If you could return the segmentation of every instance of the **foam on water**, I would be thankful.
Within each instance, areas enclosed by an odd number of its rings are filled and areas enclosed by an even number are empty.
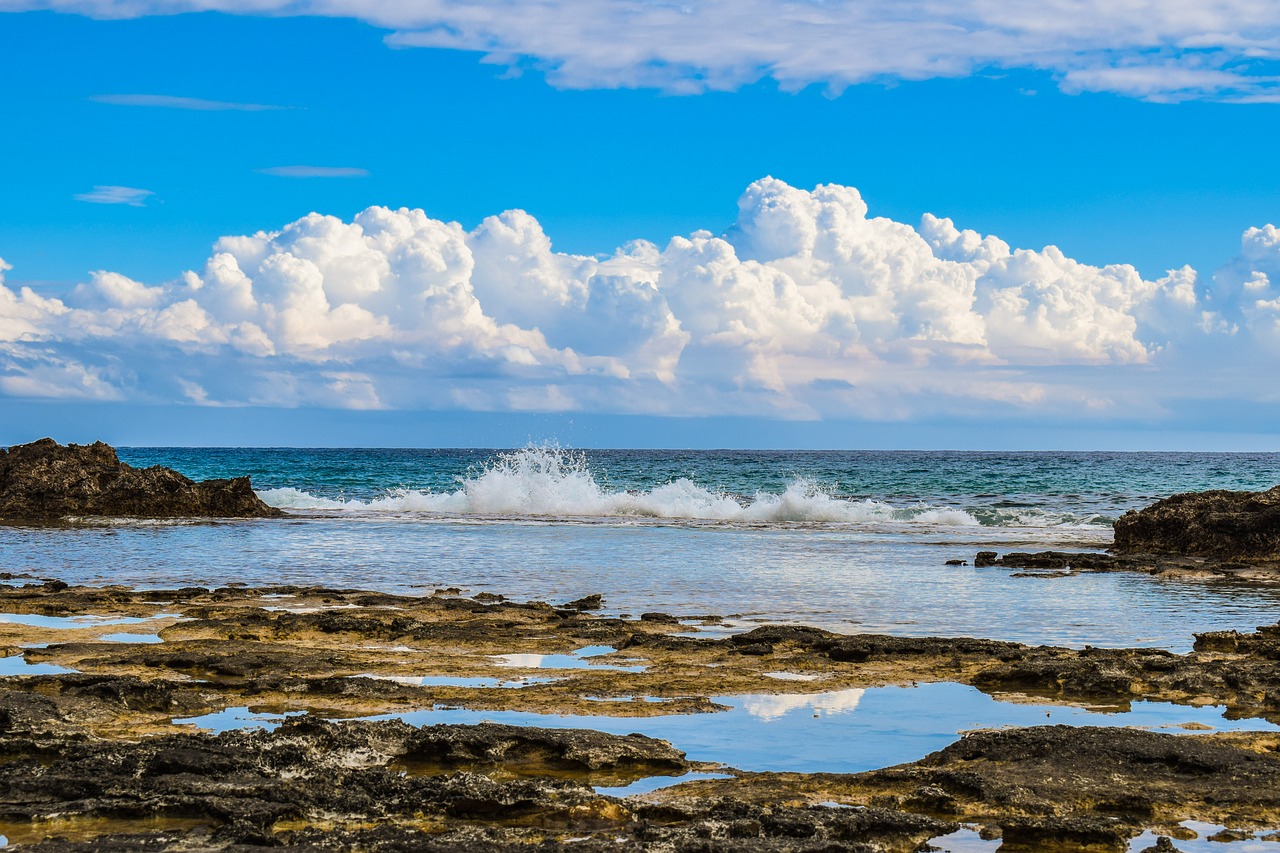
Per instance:
[[[709,489],[684,476],[646,490],[615,489],[602,482],[583,455],[555,447],[531,447],[501,454],[459,480],[455,490],[389,489],[384,496],[367,500],[326,498],[289,486],[257,492],[266,503],[284,509],[352,514],[402,515],[415,514],[514,516],[549,518],[616,518],[683,519],[764,524],[792,523],[905,524],[944,527],[1051,527],[1096,525],[1105,521],[1098,516],[1045,513],[1032,510],[1014,512],[974,511],[919,501],[898,506],[881,500],[841,497],[825,484],[801,476],[794,477],[781,493],[758,491],[747,497]]]

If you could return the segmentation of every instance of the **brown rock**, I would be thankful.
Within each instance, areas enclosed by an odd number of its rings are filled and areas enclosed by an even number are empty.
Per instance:
[[[0,450],[0,518],[22,520],[54,520],[70,516],[96,516],[164,518],[223,517],[260,518],[281,516],[282,512],[263,503],[252,490],[248,477],[208,480],[198,484],[177,472],[159,465],[140,470],[119,461],[115,450],[104,443],[62,446],[48,437],[31,443]]]
[[[1141,510],[1127,512],[1114,523],[1114,550],[1118,553],[1152,553],[1207,557],[1219,560],[1280,560],[1280,485],[1265,492],[1251,492],[1218,490],[1174,495]]]

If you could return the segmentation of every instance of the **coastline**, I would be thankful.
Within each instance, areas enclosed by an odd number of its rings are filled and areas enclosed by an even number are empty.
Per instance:
[[[1138,851],[1177,851],[1174,842],[1251,845],[1280,837],[1280,624],[1241,628],[1274,594],[1280,542],[1280,491],[1183,493],[1120,516],[1110,552],[979,552],[972,563],[941,552],[965,545],[1017,545],[1019,534],[918,541],[921,530],[985,530],[970,513],[836,498],[803,479],[746,503],[682,480],[643,493],[644,501],[688,497],[736,520],[706,528],[695,514],[676,524],[580,523],[567,508],[540,520],[536,512],[573,492],[595,509],[636,505],[637,493],[602,488],[584,462],[537,450],[502,457],[447,500],[539,494],[513,515],[417,524],[384,515],[300,518],[263,503],[245,477],[194,482],[165,467],[132,468],[105,445],[64,447],[48,440],[6,451],[2,510],[36,526],[0,528],[6,566],[0,577],[0,826],[5,843],[32,850],[427,850],[862,851]],[[779,614],[838,613],[850,623],[867,618],[869,593],[878,593],[887,632],[832,630]],[[1185,600],[1195,602],[1194,615],[1117,624]],[[427,555],[450,581],[423,588],[418,560]],[[1017,514],[1018,500],[983,493],[989,509]],[[110,583],[94,585],[73,569],[80,558]],[[519,586],[552,591],[551,600],[522,600]],[[210,588],[190,574],[236,579]],[[1127,613],[1105,590],[1126,590]],[[702,599],[668,587],[678,577]],[[381,590],[374,569],[396,574]],[[848,524],[871,513],[871,531]],[[749,600],[763,608],[723,614]],[[768,524],[742,516],[763,507]]]
[[[458,849],[464,837],[497,849],[604,849],[675,849],[702,837],[710,850],[813,850],[848,841],[842,849],[907,850],[966,825],[1005,842],[1004,849],[1124,850],[1127,839],[1147,830],[1176,834],[1182,821],[1197,820],[1262,831],[1280,826],[1280,706],[1280,628],[1203,634],[1187,656],[1148,649],[1067,649],[972,639],[843,635],[799,626],[768,626],[724,637],[699,637],[684,614],[649,613],[626,619],[597,615],[599,595],[554,605],[444,589],[419,597],[315,586],[163,590],[79,587],[11,577],[0,591],[0,612],[39,618],[0,623],[7,659],[71,670],[3,679],[3,824],[14,842],[33,840],[32,827],[80,838],[29,849],[176,849],[197,839],[209,849],[248,843],[381,849]],[[548,758],[547,728],[521,729],[529,748],[519,755],[467,746],[468,760],[420,761],[402,778],[410,728],[389,718],[435,709],[471,709],[500,720],[508,712],[615,720],[640,731],[646,719],[730,720],[735,712],[724,697],[862,696],[864,690],[965,684],[1003,703],[1070,710],[1162,702],[1187,712],[1221,705],[1223,719],[1256,720],[1258,729],[1197,735],[1194,723],[1178,734],[1102,726],[1046,726],[976,732],[902,766],[852,773],[763,771],[667,755],[658,775],[649,759],[618,767]],[[262,757],[294,744],[290,778],[319,779],[332,771],[332,742],[363,758],[350,785],[428,786],[434,793],[403,814],[374,801],[334,801],[273,793],[287,808],[256,823],[223,802],[220,817],[209,803],[228,794],[210,778],[226,772],[263,774]],[[108,775],[95,797],[66,786],[66,778],[106,761],[147,763],[174,751],[222,758],[179,760],[157,777]],[[723,774],[621,799],[595,790],[604,783],[684,772]],[[1073,794],[1038,780],[1030,762],[1047,760],[1066,774],[1097,781]],[[196,734],[175,720],[213,720],[237,707],[247,716],[224,734]],[[705,833],[727,807],[746,823],[719,841]],[[275,733],[238,733],[257,711]],[[782,813],[805,833],[791,837],[772,827]],[[1164,781],[1152,776],[1151,755],[1164,755]],[[482,725],[458,727],[464,740],[486,730]],[[492,806],[458,808],[458,798]],[[171,786],[166,800],[148,785]],[[161,822],[139,833],[139,820]],[[708,626],[716,617],[690,614]]]

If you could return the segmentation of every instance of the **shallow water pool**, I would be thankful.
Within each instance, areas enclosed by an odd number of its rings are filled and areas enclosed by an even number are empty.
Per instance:
[[[996,727],[1044,725],[1135,726],[1191,736],[1191,732],[1255,730],[1280,731],[1280,726],[1259,719],[1227,720],[1218,706],[1194,707],[1155,702],[1136,702],[1124,713],[1045,704],[1000,701],[964,684],[942,683],[905,687],[886,687],[803,694],[716,696],[714,701],[730,708],[724,712],[638,717],[554,715],[520,711],[479,711],[457,708],[437,708],[366,718],[372,720],[399,719],[416,726],[485,722],[557,728],[586,728],[618,734],[637,732],[671,742],[693,761],[713,762],[749,771],[814,772],[858,772],[913,761],[957,741],[964,731]],[[250,726],[275,728],[280,716],[252,714],[243,709],[229,709],[218,714],[175,721],[219,731]]]

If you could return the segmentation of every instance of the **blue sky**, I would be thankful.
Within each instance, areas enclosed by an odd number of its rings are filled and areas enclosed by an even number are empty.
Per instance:
[[[888,27],[872,3],[814,3],[822,25],[793,20],[798,5],[693,3],[674,24],[657,3],[614,16],[612,3],[484,3],[252,4],[262,17],[235,3],[144,3],[0,1],[0,187],[0,288],[1,442],[76,432],[98,421],[121,443],[215,443],[454,444],[477,432],[502,445],[590,429],[580,444],[646,443],[654,417],[682,444],[749,446],[1138,446],[1272,449],[1280,253],[1270,232],[1242,233],[1280,220],[1280,174],[1269,163],[1280,120],[1274,70],[1280,15],[1243,3],[1154,14],[1137,4],[1068,2],[1032,21],[1039,4],[1009,4],[1001,21],[958,2],[965,38],[929,4],[906,4]],[[206,265],[218,254],[234,258],[250,303],[229,307],[231,285]],[[424,215],[356,226],[353,217],[370,207],[421,209]],[[441,249],[439,281],[404,259]],[[969,238],[921,225],[925,213],[948,220]],[[409,307],[443,288],[449,291],[418,317]],[[335,220],[287,228],[314,211]]]

